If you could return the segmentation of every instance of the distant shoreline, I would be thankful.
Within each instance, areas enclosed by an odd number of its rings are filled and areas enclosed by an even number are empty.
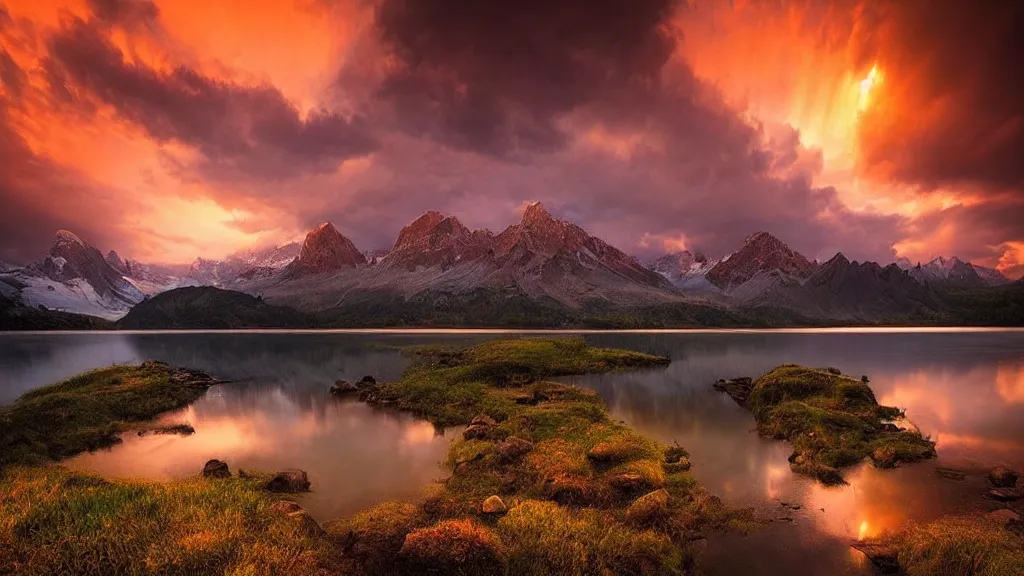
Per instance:
[[[61,330],[0,330],[0,335],[16,334],[25,335],[60,334],[205,334],[212,333],[279,334],[326,333],[349,334],[654,334],[733,334],[740,333],[819,334],[870,333],[889,334],[912,333],[981,333],[1024,332],[1024,327],[979,326],[849,326],[845,327],[740,328],[690,328],[612,329],[473,328],[399,327],[377,328],[305,328],[153,329]]]

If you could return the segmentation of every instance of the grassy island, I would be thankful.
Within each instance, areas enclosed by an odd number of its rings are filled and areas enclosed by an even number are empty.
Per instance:
[[[889,421],[902,417],[901,409],[879,405],[867,382],[842,375],[835,368],[816,369],[795,365],[781,365],[752,382],[748,379],[721,381],[715,387],[727,392],[739,403],[752,411],[760,434],[766,437],[789,441],[795,449],[790,458],[791,467],[795,472],[809,475],[826,484],[845,484],[840,470],[869,458],[875,465],[885,468],[929,458],[936,456],[934,443],[916,431],[901,429]]]
[[[281,501],[253,478],[191,478],[175,482],[110,481],[44,463],[116,442],[119,434],[161,413],[193,402],[213,380],[153,362],[94,371],[30,393],[0,411],[0,447],[4,458],[0,473],[0,564],[15,575],[51,572],[82,574],[416,574],[688,574],[694,570],[695,556],[690,544],[704,529],[746,525],[751,514],[729,511],[690,476],[688,455],[680,446],[664,446],[611,419],[603,401],[593,392],[544,380],[557,375],[656,367],[667,364],[667,359],[626,351],[587,347],[581,340],[520,340],[489,342],[461,350],[433,348],[418,351],[418,359],[397,382],[375,385],[359,393],[366,402],[415,413],[441,426],[467,425],[447,457],[453,474],[416,502],[388,502],[321,528],[291,502]]]
[[[690,465],[683,448],[664,446],[612,420],[601,398],[591,391],[543,380],[556,375],[655,367],[667,364],[667,359],[626,351],[587,347],[581,340],[525,340],[492,341],[463,350],[421,349],[418,360],[399,381],[362,393],[366,401],[413,412],[439,425],[469,424],[447,458],[453,475],[421,502],[414,504],[390,502],[326,528],[343,546],[356,573],[399,573],[427,568],[455,574],[683,574],[692,571],[695,559],[688,545],[704,528],[744,522],[744,515],[727,511],[717,498],[703,490],[687,472]],[[442,550],[456,551],[473,562],[456,567]]]
[[[119,442],[122,433],[152,419],[161,413],[184,407],[198,399],[216,380],[200,372],[173,368],[161,362],[149,361],[137,366],[119,365],[87,372],[58,383],[29,391],[8,407],[0,407],[0,470],[11,464],[38,464],[63,459],[82,452],[110,446]]]

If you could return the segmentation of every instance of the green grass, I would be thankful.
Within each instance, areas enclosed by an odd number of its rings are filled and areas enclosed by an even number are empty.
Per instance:
[[[462,350],[438,347],[416,349],[418,360],[398,382],[383,385],[372,391],[366,400],[414,413],[440,426],[447,426],[467,423],[477,413],[486,413],[502,421],[518,410],[513,394],[490,394],[491,387],[514,388],[525,394],[524,386],[545,378],[565,375],[626,370],[662,366],[668,363],[668,359],[630,351],[588,347],[581,339],[520,339],[491,341]]]
[[[602,399],[592,391],[542,380],[555,375],[664,366],[668,359],[625,351],[587,347],[581,340],[523,339],[489,342],[461,350],[432,348],[418,350],[418,360],[400,380],[367,395],[366,399],[416,413],[444,426],[467,424],[480,413],[497,421],[478,438],[459,440],[452,445],[447,460],[453,475],[414,506],[389,503],[327,528],[349,550],[356,550],[354,571],[370,573],[403,573],[411,568],[406,537],[410,534],[458,534],[484,560],[476,572],[487,573],[507,564],[509,574],[682,574],[691,572],[696,557],[689,543],[696,531],[737,526],[750,521],[751,513],[728,510],[676,464],[686,453],[681,448],[664,446],[611,419]],[[655,512],[627,519],[626,512],[636,500],[659,489],[668,495]],[[510,509],[505,515],[497,517],[480,512],[481,502],[497,494]],[[436,558],[428,568],[443,571],[451,568]],[[509,451],[512,445],[527,446],[525,451]]]
[[[146,362],[139,366],[117,366],[91,371],[52,385],[30,391],[13,403],[0,409],[0,470],[11,464],[40,464],[69,457],[81,452],[105,447],[119,442],[121,433],[164,412],[188,405],[204,393],[211,381],[174,369],[160,362]]]
[[[879,467],[891,467],[904,463],[910,463],[935,456],[934,443],[914,431],[885,432],[881,423],[902,416],[900,409],[878,405],[871,388],[862,381],[838,374],[836,370],[808,368],[796,365],[782,365],[770,371],[755,381],[746,405],[753,413],[760,433],[767,437],[789,441],[795,448],[790,460],[793,471],[810,475],[827,484],[845,484],[839,470],[869,458]]]
[[[196,477],[167,483],[106,480],[78,475],[56,466],[26,466],[116,441],[117,435],[151,417],[194,400],[206,387],[180,382],[172,369],[157,363],[97,370],[27,394],[2,412],[5,467],[0,473],[0,565],[15,576],[43,573],[106,574],[496,574],[688,574],[694,571],[696,554],[689,542],[701,530],[750,526],[751,512],[729,510],[679,465],[686,454],[683,448],[664,446],[611,419],[602,399],[590,390],[544,381],[550,375],[663,366],[667,359],[630,352],[586,347],[580,340],[521,340],[485,343],[462,350],[432,349],[419,352],[419,359],[397,383],[381,385],[366,399],[420,414],[439,424],[466,424],[480,413],[494,419],[476,438],[454,442],[447,459],[453,474],[446,481],[430,485],[427,494],[415,502],[382,504],[354,516],[327,524],[324,533],[274,508],[274,497],[261,489],[260,474],[217,480]],[[504,514],[483,514],[482,501],[498,495],[509,510]]]
[[[57,466],[29,467],[11,466],[0,477],[0,571],[13,576],[45,574],[108,575],[156,574],[177,575],[212,574],[250,575],[292,574],[297,575],[315,574],[331,566],[335,555],[327,539],[306,533],[289,517],[270,508],[274,501],[253,482],[239,479],[209,480],[198,478],[165,483],[119,481],[110,483],[99,478],[75,474]]]
[[[908,576],[1018,576],[1024,572],[1024,539],[983,517],[950,517],[911,527],[898,534],[894,539],[900,565]]]

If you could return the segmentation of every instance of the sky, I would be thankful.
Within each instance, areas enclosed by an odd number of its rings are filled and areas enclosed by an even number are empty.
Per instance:
[[[321,222],[331,221],[363,250],[388,248],[401,228],[428,209],[454,215],[469,227],[499,230],[516,221],[527,203],[540,200],[549,211],[642,258],[685,248],[716,257],[734,251],[751,232],[767,230],[810,258],[825,260],[840,251],[852,259],[923,261],[952,254],[1020,278],[1024,271],[1024,4],[1010,0],[689,0],[107,0],[0,0],[0,260],[24,264],[45,254],[57,229],[69,229],[99,248],[148,262],[183,262],[296,240]]]

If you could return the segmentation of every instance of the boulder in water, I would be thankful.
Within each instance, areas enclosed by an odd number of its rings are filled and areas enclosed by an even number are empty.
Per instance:
[[[999,466],[990,471],[988,478],[992,485],[998,488],[1011,488],[1015,487],[1018,479],[1018,474],[1014,471],[1008,468],[1001,466]]]

